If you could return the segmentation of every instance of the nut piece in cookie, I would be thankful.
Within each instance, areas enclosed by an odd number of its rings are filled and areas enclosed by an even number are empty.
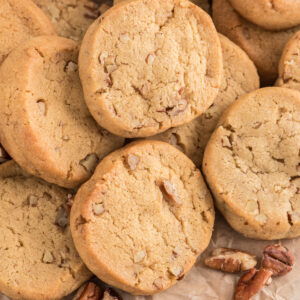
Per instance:
[[[232,273],[236,272],[245,271],[255,267],[257,263],[256,257],[250,253],[239,250],[227,248],[218,248],[213,251],[210,256],[205,261],[206,266],[216,270],[220,270],[224,272],[228,272]]]
[[[73,300],[100,300],[101,298],[101,290],[99,286],[92,282],[88,282],[80,288],[74,297]]]
[[[268,269],[272,271],[272,276],[282,276],[286,274],[292,270],[292,266],[294,265],[295,260],[294,256],[291,251],[284,247],[278,244],[274,244],[276,245],[270,245],[265,247],[264,249],[262,263],[262,267]]]
[[[122,297],[114,290],[110,288],[109,288],[105,290],[103,296],[102,300],[122,300]]]
[[[234,300],[246,300],[250,299],[261,290],[264,285],[268,283],[272,275],[272,271],[263,268],[259,270],[252,268],[239,279],[234,295]]]

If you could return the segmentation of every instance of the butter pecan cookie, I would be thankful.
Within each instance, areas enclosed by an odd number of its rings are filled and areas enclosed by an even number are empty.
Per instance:
[[[53,24],[56,29],[57,33],[61,36],[73,39],[78,41],[82,40],[83,37],[87,29],[93,22],[96,19],[108,9],[112,6],[113,0],[33,0],[45,13],[49,17]]]
[[[220,90],[217,97],[211,107],[203,114],[191,122],[182,126],[172,128],[160,134],[149,138],[168,142],[182,151],[199,167],[201,166],[203,157],[204,150],[209,139],[217,124],[219,118],[226,108],[241,96],[247,93],[259,88],[259,78],[255,66],[244,51],[224,36],[219,35],[222,47],[224,72]]]
[[[233,104],[222,117],[206,148],[202,167],[215,198],[217,206],[233,229],[251,238],[271,240],[296,237],[300,235],[300,103],[300,92],[285,88],[271,87],[254,91],[242,97]]]
[[[214,220],[214,209],[210,194],[199,171],[188,157],[171,145],[157,141],[140,141],[131,144],[111,154],[102,160],[91,179],[81,187],[76,195],[71,212],[71,230],[75,245],[86,265],[103,281],[134,294],[152,294],[163,291],[173,285],[189,271],[198,257],[208,245],[211,237]]]
[[[245,18],[251,22],[255,24],[268,30],[278,30],[287,29],[295,26],[300,24],[300,1],[296,0],[228,0],[234,8],[236,10]]]
[[[201,8],[186,0],[135,0],[114,6],[90,26],[82,43],[79,58],[79,69],[84,91],[85,99],[92,114],[99,124],[114,134],[126,137],[141,137],[150,136],[166,130],[189,122],[205,111],[212,103],[217,94],[220,85],[222,72],[222,58],[220,42],[216,31],[210,17]]]
[[[50,21],[44,13],[30,0],[0,0],[0,22],[1,26],[0,37],[0,65],[10,52],[15,48],[33,37],[41,35],[56,35],[55,30]]]
[[[262,81],[265,84],[273,84],[278,75],[278,66],[281,55],[285,45],[295,32],[299,30],[300,26],[278,32],[266,30],[256,25],[249,22],[238,14],[233,8],[227,0],[214,0],[212,6],[214,22],[218,31],[229,38],[243,49],[249,56],[251,60],[255,63]]]
[[[0,291],[13,299],[34,300],[48,299],[60,299],[73,291],[90,278],[91,274],[85,266],[77,253],[72,240],[69,225],[69,216],[65,209],[69,191],[31,176],[21,170],[13,160],[0,165],[0,185],[1,195],[0,200],[1,204],[0,217]]]
[[[66,187],[75,187],[90,177],[99,160],[112,151],[122,146],[124,142],[123,138],[116,137],[99,127],[90,114],[85,104],[77,68],[78,45],[75,41],[59,37],[44,36],[35,38],[13,51],[3,63],[0,70],[0,93],[1,97],[0,118],[0,130],[1,142],[6,150],[16,161],[19,165],[29,173],[42,178],[47,181]]]
[[[282,54],[281,59],[279,65],[279,75],[276,84],[278,86],[295,89],[300,91],[300,31],[296,32],[292,37],[286,45]]]

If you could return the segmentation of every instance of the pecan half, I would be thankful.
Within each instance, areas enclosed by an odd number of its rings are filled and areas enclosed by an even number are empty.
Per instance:
[[[242,251],[234,249],[224,248],[218,248],[213,251],[210,256],[205,261],[206,266],[216,270],[220,270],[224,272],[231,272],[229,273],[244,271],[248,270],[256,266],[257,260],[255,256],[249,253]]]
[[[87,283],[80,288],[74,297],[73,300],[100,300],[101,298],[101,290],[99,286],[92,282],[88,282],[90,283]]]
[[[268,282],[272,275],[272,271],[267,269],[261,268],[263,269],[258,270],[254,268],[252,268],[252,269],[243,275],[242,275],[237,284],[234,296],[234,300],[246,300],[250,299],[261,290],[264,285]]]
[[[273,272],[273,276],[282,276],[286,274],[292,270],[292,266],[294,265],[295,260],[294,256],[291,251],[284,247],[278,244],[273,244],[275,245],[269,245],[264,248],[262,263],[262,267],[265,268],[269,269]]]

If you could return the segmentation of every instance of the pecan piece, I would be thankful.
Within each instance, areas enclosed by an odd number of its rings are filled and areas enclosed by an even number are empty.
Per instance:
[[[92,282],[88,282],[90,283],[87,283],[80,288],[74,297],[73,300],[100,300],[101,296],[101,290],[99,286]]]
[[[213,251],[210,256],[205,261],[206,266],[216,270],[220,270],[224,272],[231,272],[229,273],[244,271],[248,270],[256,266],[257,260],[255,256],[249,253],[242,251],[234,249],[224,248],[218,248]]]
[[[175,186],[172,182],[167,180],[163,180],[161,185],[161,189],[165,197],[171,204],[176,206],[180,206],[183,204],[182,200],[178,194],[178,193]]]
[[[273,276],[282,276],[286,274],[291,271],[295,261],[294,255],[287,248],[282,246],[278,244],[273,244],[275,245],[269,245],[264,248],[262,263],[262,267],[271,270],[273,274]]]
[[[254,268],[248,271],[248,272],[241,276],[236,287],[234,295],[234,300],[246,300],[250,299],[261,290],[264,285],[268,282],[272,275],[272,271],[267,269],[261,268],[263,269],[258,270]]]

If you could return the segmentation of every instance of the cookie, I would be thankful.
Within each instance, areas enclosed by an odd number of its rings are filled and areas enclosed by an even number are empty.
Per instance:
[[[203,9],[207,12],[209,13],[210,11],[210,0],[192,0],[190,1],[197,5]],[[114,0],[114,5],[118,4],[122,2],[129,1],[127,0]]]
[[[1,257],[0,266],[0,291],[13,299],[34,300],[49,299],[60,299],[74,290],[91,277],[91,273],[86,268],[75,249],[70,232],[69,217],[65,207],[68,200],[69,191],[26,174],[18,167],[14,160],[0,165],[0,185],[1,195],[0,200],[1,204],[0,219],[0,253]]]
[[[89,178],[100,159],[112,151],[122,146],[124,139],[112,135],[98,126],[90,114],[84,102],[82,89],[79,78],[77,68],[78,45],[75,41],[55,36],[44,36],[34,38],[11,53],[1,66],[0,75],[0,93],[2,104],[0,108],[0,132],[1,142],[7,151],[21,167],[31,174],[42,178],[47,181],[61,186],[73,188]]]
[[[273,84],[277,78],[278,72],[278,64],[285,45],[295,32],[300,29],[300,26],[288,30],[275,32],[265,30],[249,22],[236,13],[228,1],[229,0],[214,0],[212,8],[213,12],[213,19],[217,29],[221,33],[225,35],[238,45],[248,54],[250,58],[255,64],[258,70],[261,79],[264,84]]]
[[[221,118],[220,122],[208,143],[205,153],[202,167],[208,183],[214,195],[215,203],[233,229],[250,238],[270,240],[296,237],[300,235],[300,158],[299,154],[300,148],[300,92],[285,88],[271,87],[254,91],[242,97],[233,104]]]
[[[168,142],[182,151],[195,163],[197,167],[201,167],[204,150],[209,139],[217,124],[219,118],[228,106],[241,96],[247,93],[259,88],[259,78],[255,66],[244,51],[224,36],[219,35],[222,47],[224,71],[221,87],[219,93],[212,106],[203,114],[191,122],[182,126],[170,129],[163,133],[149,138],[152,139]]]
[[[153,294],[164,290],[174,284],[188,272],[195,262],[198,256],[207,246],[211,237],[214,218],[214,209],[210,194],[199,171],[188,157],[171,145],[157,141],[148,141],[144,140],[130,144],[108,156],[102,160],[91,179],[81,187],[76,195],[72,208],[70,221],[72,234],[75,245],[85,263],[95,275],[105,282],[134,294]]]
[[[272,0],[268,1],[264,0],[229,0],[234,9],[239,12],[242,16],[251,22],[255,24],[268,30],[281,30],[290,28],[300,24],[300,2],[297,0]]]
[[[150,136],[166,130],[172,127],[187,123],[205,111],[212,103],[218,91],[220,85],[222,72],[222,59],[221,48],[217,33],[209,16],[201,9],[187,0],[138,0],[126,2],[113,7],[90,26],[82,43],[79,58],[79,71],[84,91],[85,99],[92,114],[99,124],[114,134],[126,137],[141,137]]]
[[[281,86],[283,87],[295,89],[300,91],[300,56],[299,58],[300,50],[300,31],[296,32],[292,37],[286,45],[282,54],[281,59],[279,65],[279,72],[278,79],[276,83],[277,86]]]
[[[10,52],[15,48],[33,37],[43,35],[56,35],[55,30],[50,21],[44,13],[30,0],[0,0],[0,13],[1,11],[0,20],[1,24],[0,41],[0,65]]]
[[[87,29],[93,22],[96,19],[108,9],[112,6],[112,0],[33,0],[37,6],[39,6],[50,19],[55,27],[58,34],[64,37],[73,39],[77,41],[81,41]]]

